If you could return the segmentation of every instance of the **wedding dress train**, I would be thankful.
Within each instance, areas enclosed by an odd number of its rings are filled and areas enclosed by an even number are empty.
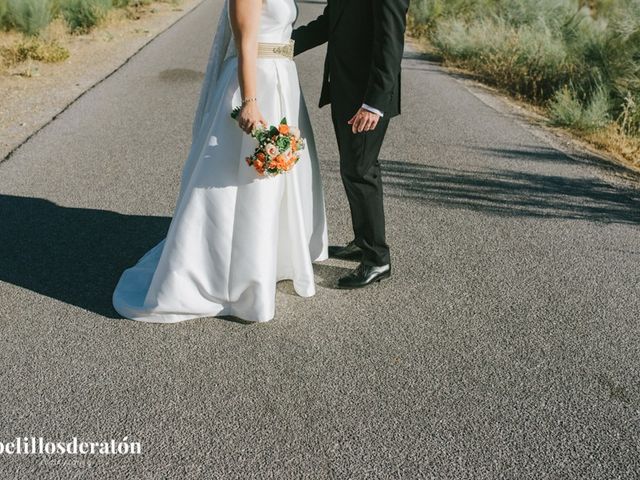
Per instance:
[[[270,178],[259,177],[243,160],[253,152],[257,141],[242,132],[230,115],[231,110],[241,103],[237,74],[237,59],[231,38],[226,4],[214,40],[194,124],[191,149],[183,169],[179,195],[167,235],[132,267],[124,271],[113,293],[113,306],[123,316],[135,320],[167,323],[208,316],[230,315],[251,321],[268,321],[274,317],[276,282],[283,279],[292,279],[295,292],[304,298],[315,294],[312,261],[327,259],[327,233],[323,195],[314,141],[307,111],[300,90],[295,62],[286,58],[258,58],[257,94],[259,109],[269,124],[277,124],[282,117],[300,128],[307,145],[295,167],[287,173]],[[289,41],[297,12],[294,0],[264,0],[258,41],[265,43],[284,43]]]

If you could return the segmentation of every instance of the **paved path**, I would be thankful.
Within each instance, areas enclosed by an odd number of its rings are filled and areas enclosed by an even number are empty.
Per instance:
[[[603,165],[582,156],[568,158],[496,101],[413,53],[404,64],[404,116],[394,120],[383,152],[389,237],[395,269],[393,280],[362,292],[342,292],[331,287],[350,264],[332,261],[315,266],[320,288],[314,299],[298,299],[287,282],[279,285],[277,318],[271,324],[245,325],[219,319],[203,319],[175,325],[146,325],[119,319],[110,306],[110,295],[121,271],[164,236],[174,204],[180,171],[189,147],[191,121],[220,1],[207,0],[101,84],[88,92],[0,166],[0,442],[22,434],[64,441],[76,436],[89,440],[132,438],[142,441],[143,457],[92,457],[85,463],[71,457],[0,456],[1,478],[470,478],[636,478],[640,473],[640,273],[640,192]],[[322,48],[300,57],[299,67],[320,150],[332,240],[349,240],[349,219],[339,174],[328,110],[314,108],[319,91]],[[317,2],[301,2],[301,20],[309,20],[322,9]]]

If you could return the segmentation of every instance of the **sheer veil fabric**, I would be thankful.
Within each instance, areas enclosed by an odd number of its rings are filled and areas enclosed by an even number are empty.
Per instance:
[[[308,297],[316,294],[312,262],[327,259],[327,232],[324,201],[314,138],[294,62],[284,58],[258,58],[258,107],[267,121],[273,125],[286,116],[290,124],[298,125],[308,144],[295,168],[285,174],[270,178],[259,177],[244,161],[255,149],[255,140],[243,133],[230,117],[231,110],[241,102],[237,73],[237,58],[228,17],[228,0],[222,11],[210,54],[192,129],[192,144],[182,172],[180,188],[172,220],[166,237],[123,273],[113,293],[113,306],[122,316],[139,321],[167,323],[201,317],[230,315],[251,321],[269,321],[275,316],[276,282],[290,278],[298,295]],[[264,0],[258,42],[283,43],[289,40],[297,12],[294,0]]]
[[[225,0],[218,22],[216,31],[213,42],[211,47],[204,79],[194,119],[192,130],[192,137],[195,139],[202,122],[206,107],[209,94],[215,88],[223,62],[231,53],[231,47],[232,33],[229,18],[229,0]]]

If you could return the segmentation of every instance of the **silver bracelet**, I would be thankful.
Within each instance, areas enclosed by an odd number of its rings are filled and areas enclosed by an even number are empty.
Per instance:
[[[243,106],[248,103],[252,102],[257,101],[257,98],[255,97],[250,97],[242,100],[242,104]]]

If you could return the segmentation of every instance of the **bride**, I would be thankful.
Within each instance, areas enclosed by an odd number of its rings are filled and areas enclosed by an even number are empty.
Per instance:
[[[123,273],[113,293],[113,307],[123,316],[134,320],[168,323],[209,316],[234,316],[245,320],[259,322],[271,320],[275,313],[276,282],[290,278],[298,295],[308,297],[316,294],[312,262],[327,259],[327,234],[323,194],[315,146],[308,114],[300,89],[290,38],[298,10],[293,0],[226,0],[214,39],[193,125],[191,148],[182,172],[180,189],[173,217],[166,237]],[[282,117],[300,129],[307,145],[294,169],[274,177],[260,177],[244,160],[253,153],[257,141],[248,134],[259,124],[277,125]],[[231,119],[230,112],[237,106],[241,107],[237,120]]]

